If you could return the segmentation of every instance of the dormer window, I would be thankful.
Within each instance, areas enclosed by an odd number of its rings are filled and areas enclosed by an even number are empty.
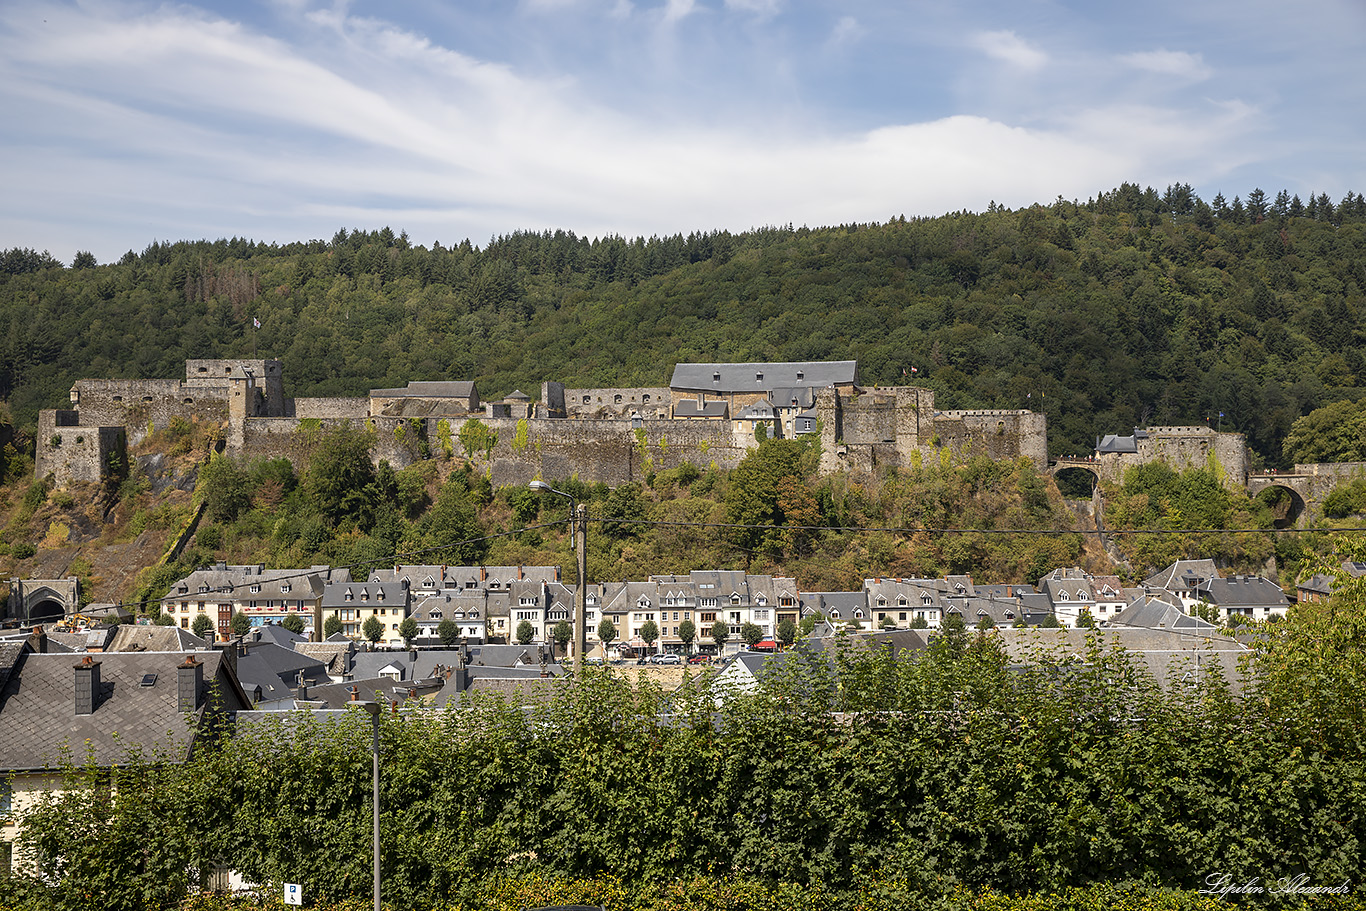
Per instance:
[[[383,588],[378,588],[376,595],[376,599],[382,602],[385,598],[385,593]]]
[[[756,382],[762,382],[764,378],[763,372],[756,372]]]
[[[712,379],[714,383],[720,383],[721,377],[719,372],[713,372]]]
[[[206,593],[210,591],[209,587],[205,584],[201,584],[197,589],[198,593]]]
[[[287,582],[283,582],[280,587],[281,593],[289,593],[292,589],[291,584]]]
[[[429,613],[430,619],[441,619],[443,615],[442,610],[434,610]]]
[[[1059,591],[1059,600],[1063,602],[1070,601],[1070,596],[1068,592],[1064,591]]]
[[[931,595],[926,592],[922,592],[921,599],[922,605],[929,605],[933,603],[933,599]]]
[[[796,380],[804,380],[804,372],[799,370],[796,374]]]
[[[354,599],[354,595],[352,591],[348,589],[344,594],[344,600],[348,602],[352,601]]]
[[[1083,590],[1078,590],[1077,595],[1077,600],[1088,600],[1088,594]]]
[[[854,619],[862,619],[865,613],[860,609],[855,609],[854,614]]]
[[[362,589],[361,594],[361,601],[369,601],[369,594],[368,590]]]
[[[261,586],[258,582],[258,584],[252,584],[250,587],[250,591],[253,595],[261,592]]]

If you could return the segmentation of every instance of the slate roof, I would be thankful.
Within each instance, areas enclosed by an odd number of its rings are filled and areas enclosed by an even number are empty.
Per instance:
[[[682,399],[674,403],[674,417],[679,418],[691,418],[695,417],[724,419],[728,414],[728,403],[724,401],[710,401],[700,404],[692,399]]]
[[[766,401],[758,401],[744,407],[734,416],[736,420],[756,420],[773,419],[776,414],[774,406]]]
[[[1218,627],[1197,617],[1187,614],[1168,602],[1152,598],[1144,598],[1131,604],[1109,619],[1108,624],[1110,628],[1119,627],[1131,627],[1155,629],[1173,629],[1205,634],[1218,634]]]
[[[249,646],[236,660],[237,676],[244,689],[249,691],[258,685],[262,687],[262,699],[275,698],[272,694],[281,689],[288,690],[295,686],[300,672],[309,684],[319,684],[329,679],[327,663],[319,659],[273,643],[263,643]]]
[[[770,389],[769,401],[777,408],[792,408],[793,400],[796,400],[798,409],[804,410],[813,408],[815,401],[815,389],[810,386],[800,386],[796,387],[782,387]]]
[[[1137,453],[1138,449],[1135,435],[1125,436],[1110,434],[1104,436],[1097,445],[1096,452],[1101,454],[1110,453]]]
[[[352,657],[355,653],[355,643],[343,636],[340,640],[332,639],[322,642],[304,642],[295,644],[294,650],[306,656],[322,661],[331,677],[340,677],[350,672]]]
[[[1145,580],[1144,586],[1171,591],[1183,591],[1190,588],[1194,579],[1207,580],[1219,577],[1219,572],[1213,561],[1209,559],[1179,560]]]
[[[185,716],[179,709],[177,666],[191,656],[202,663],[205,686],[217,679],[221,707],[228,712],[246,708],[245,698],[216,651],[108,653],[88,656],[99,662],[100,690],[94,712],[84,716],[75,714],[74,687],[76,657],[70,654],[43,654],[27,652],[14,667],[0,692],[0,770],[38,770],[60,765],[66,755],[79,764],[89,756],[97,766],[111,766],[126,760],[130,748],[163,749],[169,758],[182,760],[187,756],[192,734]],[[148,674],[157,675],[151,686],[140,685]],[[214,700],[201,699],[201,715]]]
[[[235,599],[309,600],[321,596],[325,583],[351,580],[350,569],[343,567],[335,569],[329,566],[317,565],[304,569],[266,569],[262,564],[232,565],[220,563],[199,569],[173,584],[167,595],[167,599],[192,600],[198,595],[230,595]],[[251,592],[251,586],[260,586],[261,592]]]
[[[1288,606],[1289,600],[1283,590],[1274,582],[1259,576],[1233,576],[1227,578],[1210,580],[1202,589],[1206,600],[1223,608],[1236,608],[1242,606],[1284,608]]]
[[[10,675],[12,669],[16,664],[23,653],[26,643],[26,639],[9,639],[0,641],[0,693]]]
[[[210,648],[210,643],[179,627],[147,625],[147,626],[120,625],[116,629],[113,636],[105,647],[106,653],[115,652],[150,651],[155,652],[186,651]]]
[[[389,397],[456,398],[467,398],[474,392],[475,384],[471,381],[410,381],[406,387],[370,390],[370,397],[385,396]]]
[[[409,589],[400,581],[377,582],[367,581],[329,582],[323,590],[321,605],[324,610],[354,608],[364,609],[375,608],[398,608],[406,610],[409,604]]]
[[[720,393],[765,391],[778,388],[787,389],[804,386],[822,388],[833,385],[849,385],[857,383],[857,361],[818,361],[807,362],[716,364],[676,364],[669,386],[671,390],[694,391],[711,391]],[[755,378],[762,373],[762,379]]]
[[[1110,626],[1102,629],[996,629],[989,634],[999,636],[1007,654],[1017,665],[1036,662],[1042,653],[1056,661],[1068,657],[1084,660],[1089,648],[1088,636],[1097,636],[1103,645],[1110,648],[1122,647],[1154,680],[1168,688],[1192,683],[1197,675],[1216,663],[1227,683],[1236,690],[1241,686],[1238,662],[1248,651],[1240,642],[1227,637],[1174,630]]]

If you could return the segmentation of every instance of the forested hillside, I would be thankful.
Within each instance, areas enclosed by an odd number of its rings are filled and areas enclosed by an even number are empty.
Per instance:
[[[1145,424],[1210,423],[1246,433],[1257,456],[1268,466],[1284,465],[1283,442],[1295,419],[1324,404],[1361,398],[1366,361],[1366,199],[1352,192],[1339,202],[1252,191],[1246,199],[1202,201],[1183,185],[1161,192],[1125,185],[1090,201],[971,213],[826,228],[785,227],[644,239],[582,238],[568,232],[511,234],[477,248],[471,244],[416,246],[392,230],[339,232],[331,240],[270,246],[241,239],[153,244],[106,266],[81,253],[68,269],[47,255],[17,248],[0,255],[0,391],[19,429],[32,428],[38,409],[64,405],[71,382],[80,377],[178,377],[187,358],[257,355],[284,358],[289,394],[352,395],[417,379],[474,378],[486,399],[520,388],[535,395],[545,378],[586,385],[665,385],[675,362],[857,358],[864,383],[918,382],[935,388],[941,407],[1035,408],[1048,412],[1052,454],[1089,452],[1097,435]]]

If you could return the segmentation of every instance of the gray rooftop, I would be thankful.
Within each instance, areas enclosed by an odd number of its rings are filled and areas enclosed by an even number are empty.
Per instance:
[[[833,385],[849,385],[857,383],[857,361],[824,361],[820,362],[807,362],[716,364],[676,364],[670,383],[671,390],[692,391],[709,391],[719,393],[767,391],[774,389],[791,389],[797,387],[811,387],[822,388]]]
[[[13,669],[0,694],[0,769],[33,770],[54,767],[68,757],[78,764],[88,758],[101,767],[126,761],[129,749],[164,750],[169,759],[184,759],[191,741],[191,727],[179,705],[177,667],[191,656],[202,663],[205,686],[218,679],[221,704],[226,712],[247,708],[242,694],[222,664],[221,653],[211,652],[143,652],[91,655],[25,653]],[[74,691],[75,665],[86,656],[98,662],[100,685],[93,713],[76,715]],[[207,694],[199,701],[201,714],[212,703]]]
[[[472,381],[410,381],[406,387],[370,390],[370,396],[441,398],[467,398],[473,393],[475,385]]]

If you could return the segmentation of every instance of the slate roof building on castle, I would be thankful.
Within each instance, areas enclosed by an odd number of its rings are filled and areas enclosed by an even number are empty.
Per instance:
[[[370,390],[369,396],[372,415],[413,417],[468,414],[479,411],[481,406],[478,392],[474,383],[470,381],[410,381],[406,387]]]
[[[814,362],[799,362],[719,364],[676,364],[670,383],[670,390],[688,392],[708,392],[717,394],[748,393],[778,389],[790,390],[795,387],[853,386],[857,384],[857,361],[818,361]]]

